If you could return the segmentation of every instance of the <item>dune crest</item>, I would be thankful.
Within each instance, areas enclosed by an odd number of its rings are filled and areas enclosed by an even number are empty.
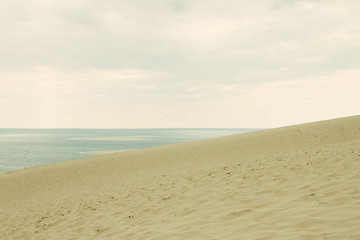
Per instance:
[[[236,135],[138,150],[134,150],[49,165],[0,174],[0,239],[360,239],[360,116],[349,117],[266,130]]]

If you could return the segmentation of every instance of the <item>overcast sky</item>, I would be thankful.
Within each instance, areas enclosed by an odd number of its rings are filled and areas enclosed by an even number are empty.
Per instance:
[[[360,0],[354,0],[176,0],[78,0],[48,1],[34,0],[1,0],[0,8],[0,127],[63,128],[138,128],[173,127],[273,127],[359,114],[360,100]]]

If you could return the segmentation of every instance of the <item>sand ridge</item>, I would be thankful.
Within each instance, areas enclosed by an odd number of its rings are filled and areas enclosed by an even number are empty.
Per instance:
[[[141,150],[128,151],[0,174],[0,239],[360,239],[360,173],[360,116],[350,117],[255,132],[194,142],[177,144]]]

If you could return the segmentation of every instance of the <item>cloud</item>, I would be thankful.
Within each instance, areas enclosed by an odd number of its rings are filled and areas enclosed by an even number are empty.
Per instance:
[[[250,68],[262,69],[271,68],[284,68],[284,65],[298,71],[311,67],[313,71],[327,71],[331,67],[336,68],[338,63],[334,64],[344,49],[352,49],[346,53],[356,58],[360,49],[357,40],[360,34],[356,27],[359,18],[356,13],[359,6],[355,1],[348,1],[346,5],[339,1],[295,1],[292,5],[274,10],[268,1],[240,2],[196,1],[182,3],[184,11],[174,13],[172,5],[180,4],[176,1],[158,1],[149,5],[141,1],[126,2],[109,1],[101,4],[95,1],[65,1],[61,3],[52,2],[45,4],[22,2],[24,5],[14,3],[5,8],[8,13],[4,18],[3,26],[7,37],[2,40],[3,60],[1,65],[4,69],[10,64],[25,68],[32,65],[41,66],[45,63],[75,68],[108,68],[112,69],[123,68],[165,68],[175,71],[180,63],[186,70],[205,69],[217,78],[221,74],[232,73]],[[349,62],[343,61],[339,68],[354,65],[354,61]],[[21,20],[15,20],[18,13],[22,13]],[[352,16],[344,19],[343,16]]]
[[[26,119],[16,126],[42,126],[50,122],[52,126],[81,126],[81,122],[88,122],[88,126],[136,127],[187,126],[250,126],[273,126],[275,122],[288,123],[296,122],[296,118],[304,120],[314,120],[325,117],[353,113],[358,99],[352,90],[335,82],[347,78],[339,82],[356,85],[355,80],[359,77],[360,57],[359,2],[354,0],[345,1],[300,1],[266,0],[248,1],[162,0],[150,2],[138,0],[130,1],[119,1],[111,0],[104,2],[89,0],[48,2],[18,0],[14,1],[6,0],[0,3],[0,28],[3,34],[0,40],[0,96],[2,108],[7,114],[6,126],[11,126],[20,119]],[[337,108],[326,107],[327,101]],[[322,114],[313,110],[316,105]],[[33,112],[32,121],[26,121]]]

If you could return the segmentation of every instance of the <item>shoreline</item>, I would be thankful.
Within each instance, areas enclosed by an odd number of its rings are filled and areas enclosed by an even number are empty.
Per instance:
[[[360,239],[360,220],[357,211],[360,201],[360,178],[357,172],[360,167],[360,115],[336,119],[240,134],[230,136],[122,152],[63,162],[0,174],[0,238],[8,239],[124,239],[212,239],[311,239]]]
[[[112,150],[96,151],[88,151],[83,153],[85,154],[89,154],[97,156],[100,155],[104,155],[118,153],[128,151],[135,150],[137,149],[122,149],[118,150]]]
[[[0,149],[0,172],[5,172],[63,161],[73,160],[86,157],[91,157],[93,152],[98,155],[97,151],[115,151],[123,149],[137,149],[174,143],[214,137],[223,136],[240,133],[248,131],[253,131],[253,129],[182,129],[117,129],[111,130],[107,129],[103,130],[99,129],[66,129],[62,130],[56,129],[0,129]],[[102,154],[108,152],[100,152]],[[85,154],[88,152],[92,154]]]

